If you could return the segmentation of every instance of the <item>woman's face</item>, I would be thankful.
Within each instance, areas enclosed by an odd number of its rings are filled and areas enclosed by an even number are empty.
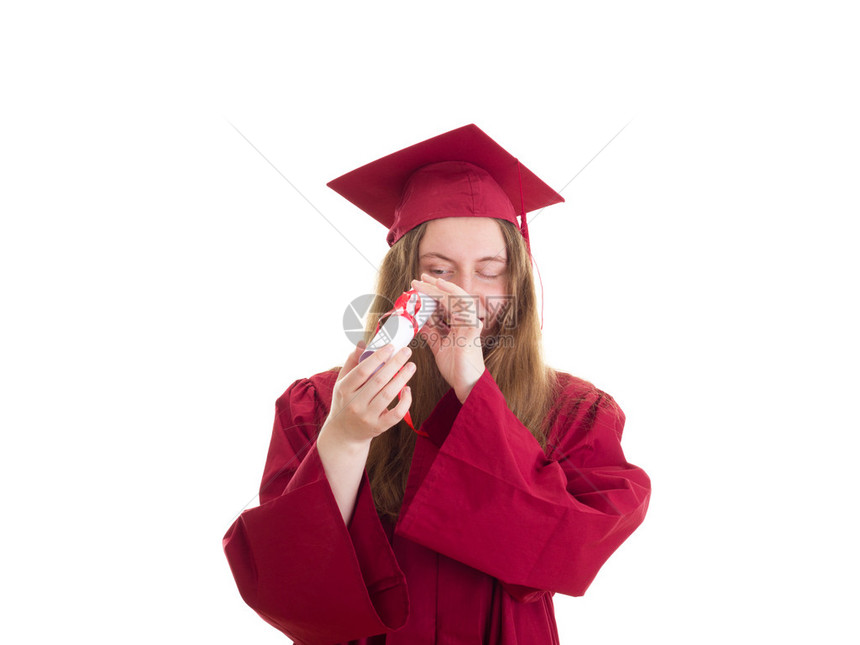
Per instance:
[[[425,232],[419,244],[419,275],[414,277],[420,279],[420,272],[452,282],[474,297],[454,306],[473,306],[477,308],[477,315],[484,323],[483,336],[494,333],[496,315],[506,306],[511,304],[508,287],[507,253],[504,238],[497,222],[491,218],[479,217],[440,218],[427,222]]]

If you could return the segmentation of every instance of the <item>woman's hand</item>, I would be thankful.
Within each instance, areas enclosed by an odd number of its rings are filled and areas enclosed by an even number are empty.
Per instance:
[[[422,273],[422,280],[412,280],[413,288],[434,298],[439,302],[436,313],[418,334],[428,343],[435,357],[437,366],[442,376],[453,389],[461,404],[465,401],[472,388],[484,372],[485,368],[481,341],[482,321],[478,318],[476,307],[467,305],[474,299],[456,284]],[[458,297],[462,305],[458,307]]]
[[[407,388],[398,404],[390,411],[388,407],[415,372],[415,363],[406,363],[412,351],[407,347],[392,356],[393,350],[391,344],[381,348],[360,364],[359,357],[366,347],[361,342],[350,355],[341,370],[333,390],[331,409],[319,435],[340,443],[356,445],[369,444],[372,439],[392,427],[404,417],[412,400],[411,391]]]
[[[317,438],[317,450],[334,497],[344,522],[348,525],[352,516],[372,438],[392,427],[404,417],[412,401],[411,392],[407,387],[401,400],[389,411],[388,406],[415,372],[415,364],[406,362],[411,352],[407,347],[392,357],[392,346],[384,347],[362,362],[357,362],[365,347],[361,342],[350,355],[341,370],[333,390],[330,412]]]

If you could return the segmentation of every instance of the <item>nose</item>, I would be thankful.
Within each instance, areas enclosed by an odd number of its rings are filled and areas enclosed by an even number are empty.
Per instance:
[[[469,294],[474,295],[472,292],[473,282],[472,277],[468,274],[463,274],[461,273],[452,281]]]

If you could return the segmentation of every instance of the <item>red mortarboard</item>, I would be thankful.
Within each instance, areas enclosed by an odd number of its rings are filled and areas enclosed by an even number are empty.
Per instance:
[[[448,132],[391,154],[352,171],[328,183],[330,187],[388,228],[387,242],[392,245],[405,233],[425,221],[447,217],[492,217],[507,220],[517,225],[517,210],[523,220],[519,227],[525,239],[529,241],[525,213],[564,201],[562,197],[476,126],[472,124]]]

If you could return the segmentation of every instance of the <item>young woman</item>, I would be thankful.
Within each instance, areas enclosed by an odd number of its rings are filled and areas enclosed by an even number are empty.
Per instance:
[[[242,513],[224,538],[224,547],[242,597],[259,615],[300,644],[378,644],[473,643],[538,645],[558,642],[551,594],[582,595],[604,562],[644,519],[651,489],[647,474],[627,462],[619,445],[625,416],[612,398],[588,382],[544,365],[524,213],[562,199],[476,127],[466,126],[383,158],[329,184],[389,227],[390,249],[379,272],[376,304],[367,335],[399,294],[411,288],[438,300],[437,314],[408,349],[394,352],[388,346],[360,363],[361,343],[340,368],[294,382],[277,401],[274,430],[257,508]],[[513,203],[521,206],[520,224]]]

